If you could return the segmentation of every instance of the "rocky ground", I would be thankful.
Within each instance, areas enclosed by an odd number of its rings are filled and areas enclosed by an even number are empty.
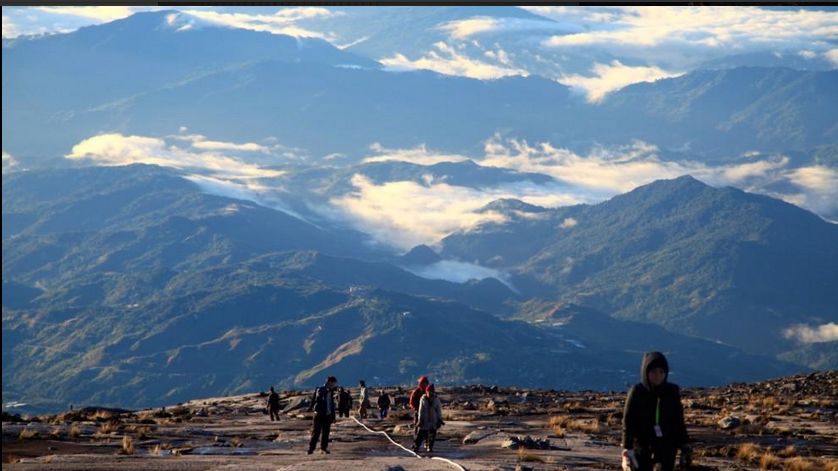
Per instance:
[[[3,414],[2,438],[3,469],[18,470],[237,470],[393,470],[457,470],[456,466],[432,457],[446,458],[469,470],[508,470],[619,469],[620,424],[625,393],[568,392],[472,386],[440,388],[446,419],[433,455],[423,452],[420,460],[390,443],[383,435],[370,433],[351,419],[340,418],[333,428],[330,455],[306,455],[310,417],[305,411],[306,394],[288,391],[282,394],[283,412],[280,422],[271,422],[263,409],[263,394],[197,400],[171,407],[139,411],[84,409],[51,416],[23,418]],[[689,431],[694,443],[696,461],[692,471],[773,469],[789,471],[838,471],[838,370],[750,384],[734,384],[724,387],[682,391]],[[408,391],[388,388],[400,404],[387,420],[367,419],[369,428],[388,432],[395,441],[410,446],[410,413],[403,408]]]

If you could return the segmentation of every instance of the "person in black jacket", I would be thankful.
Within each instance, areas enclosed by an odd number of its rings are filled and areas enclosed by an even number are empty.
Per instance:
[[[310,443],[308,451],[308,454],[312,454],[316,446],[319,438],[321,445],[321,453],[329,454],[328,445],[331,425],[335,420],[336,410],[336,406],[334,398],[334,391],[338,380],[333,376],[329,376],[326,381],[325,385],[315,389],[310,403],[309,410],[315,413],[312,426]]]
[[[681,465],[685,468],[691,464],[691,451],[678,386],[667,381],[669,370],[668,362],[661,352],[647,352],[644,356],[641,369],[641,382],[632,387],[628,394],[624,410],[622,444],[623,467],[638,471],[651,471],[655,463],[661,463],[661,471],[673,471],[677,450],[681,449]]]
[[[350,392],[342,387],[340,386],[338,396],[338,417],[349,417],[352,406],[353,401]]]
[[[266,401],[266,408],[270,415],[271,421],[279,421],[280,419],[279,413],[280,409],[280,405],[279,396],[275,391],[273,386],[271,386],[269,394]]]
[[[384,420],[387,416],[391,403],[391,399],[389,395],[384,391],[378,396],[377,404],[380,411],[380,419]]]

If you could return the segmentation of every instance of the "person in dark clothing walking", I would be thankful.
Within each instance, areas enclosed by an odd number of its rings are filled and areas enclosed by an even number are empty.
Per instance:
[[[336,410],[334,396],[334,390],[338,380],[333,376],[329,376],[326,381],[324,386],[317,387],[313,394],[309,408],[309,411],[314,411],[314,415],[308,454],[312,454],[316,446],[319,438],[320,441],[321,453],[327,454],[330,453],[328,449],[330,431],[331,425],[335,420],[335,416]]]
[[[270,392],[267,398],[266,404],[266,408],[270,415],[271,421],[280,421],[279,413],[280,409],[279,395],[275,392],[274,387],[270,387]]]
[[[377,403],[380,411],[380,417],[382,420],[386,418],[391,404],[391,400],[389,396],[386,392],[382,391],[382,393],[378,397]]]
[[[668,382],[669,366],[665,356],[659,352],[647,352],[644,356],[641,368],[641,382],[632,387],[628,394],[623,415],[622,449],[623,469],[629,468],[635,471],[651,471],[656,463],[661,463],[661,471],[673,471],[677,451],[681,449],[681,465],[685,468],[691,465],[691,449],[684,419],[683,407],[680,398],[680,390],[678,386]]]
[[[349,417],[352,406],[353,401],[350,392],[342,387],[340,386],[338,396],[338,417]]]

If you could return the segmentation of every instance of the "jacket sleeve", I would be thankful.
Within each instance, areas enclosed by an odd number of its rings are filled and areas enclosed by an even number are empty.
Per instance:
[[[427,400],[424,400],[424,396],[420,401],[418,411],[418,424],[421,429],[425,424],[425,418],[428,414],[426,410],[429,405]]]
[[[434,404],[436,415],[435,413],[436,419],[436,424],[434,424],[434,428],[439,428],[441,425],[443,421],[442,409],[441,405],[441,401],[439,398],[435,398]]]
[[[683,407],[680,394],[680,389],[677,385],[675,388],[675,396],[676,400],[675,405],[675,422],[677,442],[678,446],[680,447],[689,443],[689,437],[686,428]]]
[[[636,385],[630,389],[630,390],[627,396],[623,416],[622,439],[621,445],[623,449],[632,449],[634,445],[634,441],[638,418],[637,419],[636,390]]]
[[[308,410],[310,412],[314,411],[316,405],[318,389],[316,387],[311,397],[310,404]]]

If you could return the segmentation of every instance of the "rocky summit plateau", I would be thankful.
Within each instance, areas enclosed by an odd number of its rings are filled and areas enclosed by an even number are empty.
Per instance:
[[[331,454],[306,455],[311,415],[307,411],[309,390],[281,392],[281,421],[271,422],[263,407],[266,393],[197,399],[165,407],[135,411],[90,407],[49,415],[20,417],[3,413],[3,469],[16,470],[232,470],[457,470],[515,470],[620,469],[621,420],[626,391],[606,392],[542,390],[473,385],[440,388],[445,420],[433,453],[419,452],[419,458],[392,444],[382,432],[409,449],[411,438],[411,412],[406,409],[408,387],[373,388],[373,400],[383,388],[395,398],[395,406],[387,419],[370,418],[362,422],[372,431],[365,430],[353,417],[338,419],[332,429]],[[838,371],[827,371],[751,383],[736,383],[716,388],[688,388],[681,391],[686,420],[694,449],[693,471],[738,470],[838,471]]]

